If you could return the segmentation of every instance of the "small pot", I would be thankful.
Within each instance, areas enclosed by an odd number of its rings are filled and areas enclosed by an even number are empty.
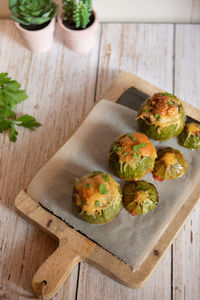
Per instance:
[[[15,25],[20,34],[24,40],[27,48],[33,52],[45,52],[49,50],[51,48],[53,40],[53,36],[55,28],[55,18],[53,18],[49,24],[45,27],[43,29],[35,30],[28,30],[22,27],[21,27],[19,23],[15,22]]]
[[[65,45],[70,49],[76,52],[81,53],[89,52],[93,47],[95,42],[95,39],[98,27],[98,18],[96,13],[93,9],[94,21],[94,22],[87,28],[79,30],[74,30],[67,27],[63,24],[63,17],[62,13],[59,14],[58,19],[58,25],[62,34],[64,41]]]

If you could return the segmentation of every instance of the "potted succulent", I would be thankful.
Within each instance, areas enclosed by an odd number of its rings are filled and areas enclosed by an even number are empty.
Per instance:
[[[12,13],[11,18],[15,21],[15,25],[20,33],[22,37],[25,41],[27,48],[34,52],[44,52],[50,49],[53,40],[53,36],[55,28],[55,18],[58,12],[58,6],[51,0],[9,0],[9,8]]]
[[[96,34],[98,26],[98,20],[96,12],[92,8],[92,0],[63,0],[63,11],[59,14],[58,19],[58,24],[62,33],[63,38],[65,43],[67,47],[77,52],[87,52],[91,50],[94,44]]]

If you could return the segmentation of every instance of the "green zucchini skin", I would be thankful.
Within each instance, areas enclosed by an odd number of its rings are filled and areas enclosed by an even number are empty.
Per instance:
[[[129,181],[138,180],[145,176],[145,175],[153,170],[154,165],[156,156],[157,156],[155,147],[148,138],[147,136],[142,133],[138,132],[132,133],[127,133],[120,136],[113,142],[109,150],[108,157],[108,162],[110,167],[114,174],[118,176],[121,179]],[[142,155],[141,153],[134,150],[136,146],[140,147],[141,144],[146,145],[143,147],[151,147],[151,151],[147,153]],[[128,157],[127,161],[122,160],[120,152],[121,151],[122,153],[124,148],[127,149],[127,147],[130,147],[127,153]],[[123,138],[127,138],[132,134],[133,141],[132,145],[126,141],[127,142],[122,142]],[[122,149],[120,151],[116,151],[115,149]],[[142,143],[140,143],[141,141],[146,141]]]
[[[134,169],[129,166],[129,165],[125,167],[125,165],[124,165],[121,167],[120,168],[119,158],[117,154],[115,153],[111,153],[108,160],[109,164],[110,167],[115,174],[120,178],[124,180],[129,180],[127,181],[134,180],[138,180],[145,176],[148,173],[153,170],[155,159],[150,157],[145,157],[141,158],[141,160],[137,162],[136,166]]]
[[[186,148],[193,150],[200,149],[200,133],[195,134],[189,133],[188,134],[187,128],[188,124],[187,123],[183,131],[180,135],[179,137],[179,141],[180,145]],[[198,123],[198,127],[200,128],[200,126]]]
[[[158,193],[156,188],[153,184],[149,183],[146,181],[139,181],[135,182],[127,183],[124,188],[123,193],[123,202],[126,209],[129,212],[133,215],[139,214],[140,215],[144,215],[151,211],[153,209],[158,205],[159,198]],[[138,201],[138,195],[145,192],[147,197],[145,200],[142,200]]]
[[[153,175],[155,179],[157,179],[161,181],[164,180],[172,180],[177,179],[185,175],[187,171],[188,167],[188,164],[183,155],[179,150],[170,147],[166,147],[168,148],[161,149],[157,152],[158,156],[156,159],[153,171]],[[177,162],[171,165],[167,165],[163,160],[164,156],[167,153],[174,153],[177,160]]]
[[[183,131],[185,124],[186,117],[184,108],[180,100],[174,96],[179,102],[179,115],[180,123],[178,124],[171,124],[161,129],[160,129],[154,124],[150,122],[150,120],[145,117],[141,118],[138,119],[138,126],[139,130],[145,134],[150,138],[151,138],[155,140],[164,141],[168,140],[177,136]],[[149,97],[142,105],[139,111],[138,116],[142,113],[143,109],[147,104]]]

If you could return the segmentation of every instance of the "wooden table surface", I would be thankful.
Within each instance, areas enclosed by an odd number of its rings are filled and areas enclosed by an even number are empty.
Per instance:
[[[16,144],[10,143],[7,134],[0,134],[1,157],[0,161],[0,300],[13,300],[36,299],[31,290],[31,280],[37,269],[56,248],[56,242],[44,233],[17,214],[14,207],[14,198],[22,188],[26,187],[36,173],[59,148],[65,141],[70,132],[108,88],[113,78],[122,70],[132,72],[165,90],[171,92],[200,109],[200,25],[148,24],[100,24],[95,47],[92,52],[86,55],[75,54],[63,45],[59,32],[56,32],[54,45],[47,54],[33,54],[26,49],[11,21],[0,20],[0,72],[8,72],[11,77],[19,81],[26,90],[29,96],[29,100],[20,105],[17,112],[33,114],[43,125],[33,133],[21,128]],[[200,300],[200,226],[200,207],[197,206],[187,221],[183,229],[150,279],[142,289],[132,290],[117,283],[93,267],[84,262],[77,265],[53,300],[112,300],[166,300],[171,299]]]

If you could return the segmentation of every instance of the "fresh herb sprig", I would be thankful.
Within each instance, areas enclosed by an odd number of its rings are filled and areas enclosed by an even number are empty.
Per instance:
[[[16,81],[8,77],[8,73],[0,73],[0,133],[6,130],[9,130],[9,138],[11,142],[15,142],[17,138],[18,132],[16,128],[19,127],[24,127],[30,130],[34,130],[42,124],[38,123],[34,117],[27,114],[20,117],[17,117],[15,112],[13,110],[17,104],[22,102],[28,98],[25,90],[20,90],[21,85]]]

